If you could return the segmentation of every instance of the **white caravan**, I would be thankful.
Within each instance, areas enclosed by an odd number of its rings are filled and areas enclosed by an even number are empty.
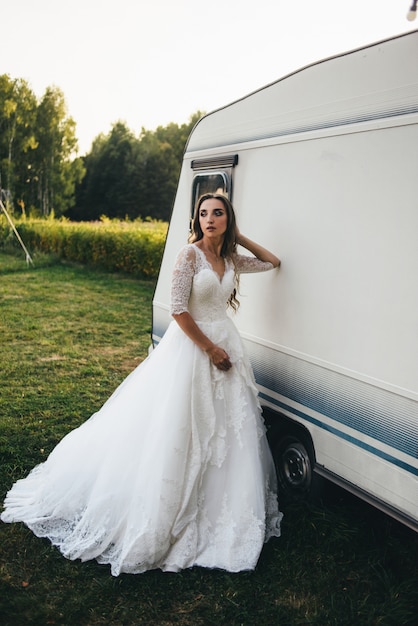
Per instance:
[[[187,242],[192,209],[199,194],[220,189],[232,199],[241,231],[274,251],[282,260],[282,269],[258,275],[243,275],[240,286],[241,309],[234,317],[251,358],[266,419],[282,492],[303,495],[310,491],[316,475],[324,476],[372,503],[418,531],[418,57],[418,30],[311,65],[202,118],[192,131],[186,148],[159,278],[153,302],[153,342],[158,343],[171,320],[169,312],[171,274],[177,251]]]

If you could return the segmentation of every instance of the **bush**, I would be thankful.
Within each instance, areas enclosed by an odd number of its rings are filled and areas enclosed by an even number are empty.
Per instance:
[[[99,222],[71,222],[63,220],[22,219],[15,222],[16,227],[26,246],[30,252],[52,253],[63,259],[112,271],[123,271],[142,278],[156,278],[159,270],[167,231],[167,223],[156,221],[121,221],[104,219]],[[20,246],[8,223],[3,216],[0,220],[0,245]]]

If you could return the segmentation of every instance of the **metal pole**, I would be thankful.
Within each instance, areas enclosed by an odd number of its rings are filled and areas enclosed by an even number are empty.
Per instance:
[[[0,206],[6,216],[6,217],[16,236],[26,255],[26,260],[27,264],[32,263],[30,264],[34,265],[33,261],[26,247],[17,230],[6,209],[6,208],[0,198]]]

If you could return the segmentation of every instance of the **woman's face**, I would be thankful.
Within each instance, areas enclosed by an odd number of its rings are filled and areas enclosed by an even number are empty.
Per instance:
[[[228,224],[228,217],[226,208],[221,200],[212,198],[203,201],[199,209],[199,224],[204,236],[212,239],[218,237],[222,237],[226,232]]]

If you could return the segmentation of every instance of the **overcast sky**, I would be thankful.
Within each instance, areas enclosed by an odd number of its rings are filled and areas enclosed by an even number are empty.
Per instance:
[[[412,0],[167,0],[10,0],[1,7],[0,74],[26,79],[37,96],[41,98],[47,86],[55,85],[64,92],[69,114],[75,119],[81,155],[89,150],[93,139],[100,133],[108,133],[113,123],[122,119],[137,135],[143,127],[150,130],[170,122],[184,123],[197,110],[208,112],[239,98],[312,62],[418,28],[418,20],[411,22],[405,18]]]

